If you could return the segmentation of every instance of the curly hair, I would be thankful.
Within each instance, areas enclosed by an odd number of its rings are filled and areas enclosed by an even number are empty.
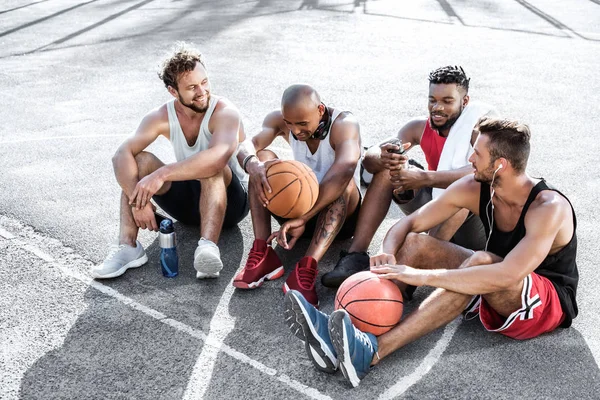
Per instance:
[[[167,88],[170,86],[178,90],[177,80],[182,73],[192,71],[196,67],[196,63],[199,63],[206,68],[200,52],[190,44],[185,42],[176,42],[172,52],[168,56],[162,63],[160,71],[158,73],[159,78],[162,80]]]
[[[485,116],[480,119],[475,128],[483,135],[487,135],[489,141],[488,148],[492,163],[499,158],[505,158],[510,162],[515,171],[521,173],[525,171],[530,151],[530,129],[527,125],[514,120]]]
[[[429,84],[455,84],[460,87],[464,88],[466,92],[468,92],[470,79],[466,75],[462,67],[460,66],[447,66],[436,69],[429,74]]]

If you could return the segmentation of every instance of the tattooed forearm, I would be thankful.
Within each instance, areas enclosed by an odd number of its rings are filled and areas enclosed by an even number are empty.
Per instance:
[[[329,246],[342,227],[346,217],[347,209],[347,205],[343,197],[341,197],[336,200],[320,213],[317,221],[316,228],[313,238],[314,245],[319,246]]]

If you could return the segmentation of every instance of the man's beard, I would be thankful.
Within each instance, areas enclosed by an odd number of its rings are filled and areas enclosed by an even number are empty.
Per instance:
[[[453,126],[462,113],[464,107],[461,105],[459,112],[452,116],[449,116],[447,120],[444,124],[440,126],[436,125],[430,113],[430,123],[433,128],[439,131],[443,131],[448,130]]]
[[[475,170],[474,174],[474,178],[477,182],[484,183],[485,183],[491,186],[493,183],[497,184],[499,180],[495,179],[494,174],[493,164],[492,162],[485,170],[480,172],[476,170]]]
[[[179,95],[179,100],[181,104],[198,113],[205,113],[207,110],[209,106],[210,102],[210,95],[211,94],[207,93],[206,98],[206,104],[204,107],[200,107],[196,106],[192,101],[188,104],[185,103],[182,98],[180,94]]]

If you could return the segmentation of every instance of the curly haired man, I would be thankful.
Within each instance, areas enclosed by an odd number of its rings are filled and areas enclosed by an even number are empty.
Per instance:
[[[120,208],[120,230],[118,242],[112,246],[105,261],[91,270],[94,278],[112,278],[122,275],[127,269],[141,266],[147,262],[147,256],[137,237],[139,229],[158,230],[154,204],[151,199],[170,215],[184,224],[199,225],[201,237],[194,255],[194,266],[198,278],[216,278],[223,266],[217,242],[223,227],[231,227],[240,222],[248,213],[247,176],[236,160],[238,143],[246,139],[238,109],[226,98],[213,95],[207,71],[200,52],[188,44],[180,42],[162,64],[159,76],[173,99],[148,113],[142,120],[134,134],[121,144],[112,160],[116,178],[122,189]],[[144,150],[161,135],[171,141],[177,161],[166,165],[153,154]]]

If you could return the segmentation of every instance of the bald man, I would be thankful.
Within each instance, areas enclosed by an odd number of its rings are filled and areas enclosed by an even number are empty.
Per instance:
[[[245,267],[235,278],[233,284],[236,288],[249,289],[261,286],[264,281],[280,278],[284,272],[281,261],[270,245],[275,238],[279,245],[288,250],[292,248],[300,237],[312,238],[305,256],[296,265],[283,286],[284,293],[291,289],[300,291],[308,301],[317,307],[318,301],[315,285],[318,270],[317,266],[335,237],[348,238],[353,236],[361,201],[359,186],[359,162],[361,155],[359,124],[352,114],[324,105],[314,87],[306,85],[293,85],[286,89],[282,96],[281,109],[270,113],[265,117],[262,129],[258,134],[242,143],[238,153],[238,160],[249,176],[249,199],[255,239]],[[302,162],[312,168],[319,182],[319,195],[313,208],[304,215],[296,219],[286,220],[276,217],[282,226],[279,231],[271,233],[270,213],[266,207],[268,203],[265,193],[272,191],[266,179],[266,170],[271,164],[280,162],[273,151],[265,149],[278,137],[282,137],[290,145],[295,160]]]

